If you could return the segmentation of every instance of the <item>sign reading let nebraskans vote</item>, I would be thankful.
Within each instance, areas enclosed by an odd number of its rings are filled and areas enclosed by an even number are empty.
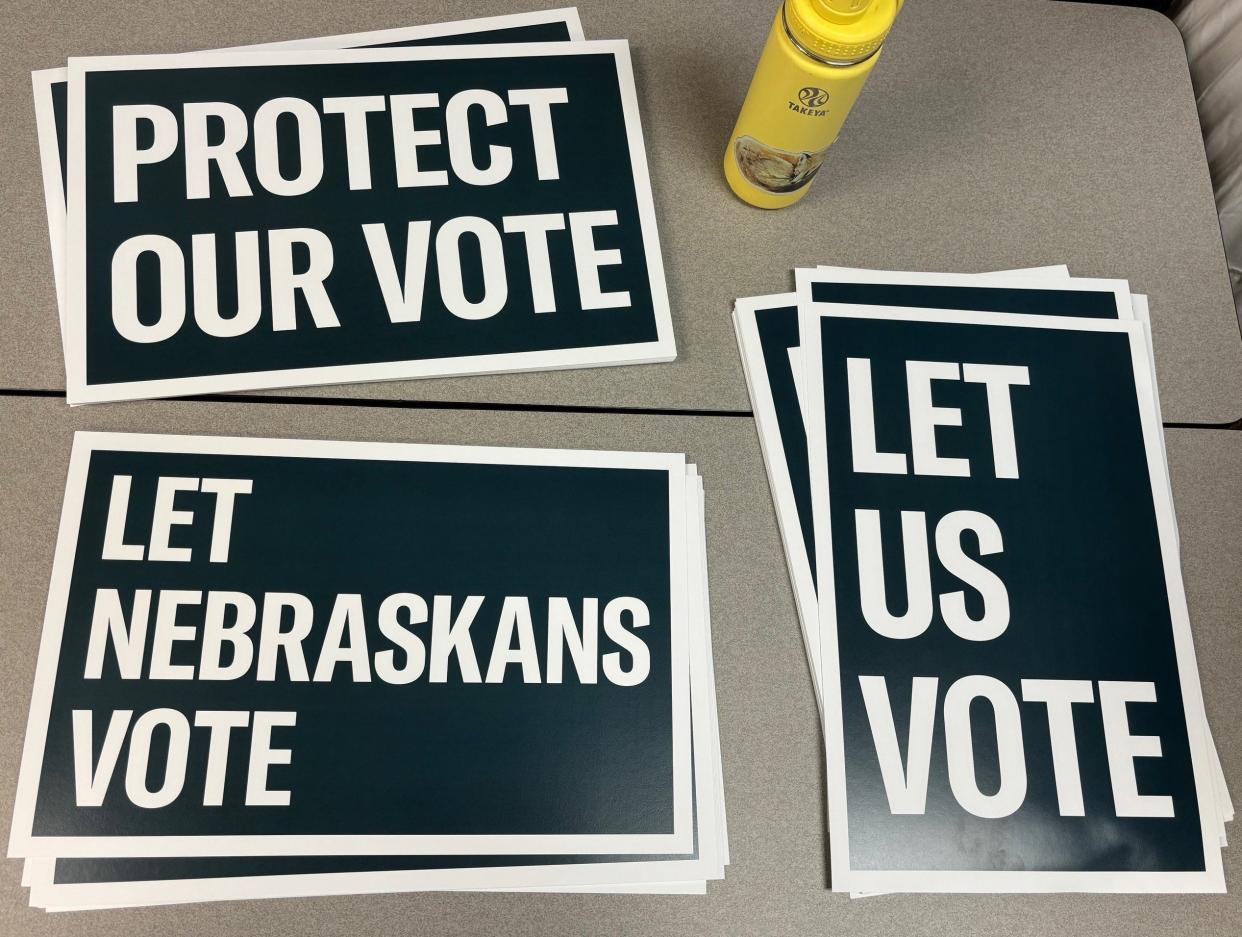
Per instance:
[[[1140,323],[1103,319],[851,306],[808,301],[800,305],[816,552],[834,887],[858,891],[1221,891],[1220,818],[1145,338]]]
[[[299,52],[255,52],[70,60],[66,359],[69,402],[78,403],[242,389],[672,360],[675,350],[628,50],[623,41]]]
[[[690,528],[699,511],[682,455],[451,447],[79,433],[74,450],[33,695],[9,850],[24,857],[433,855],[440,856],[694,855],[706,832],[693,812],[718,808],[712,765],[695,766],[691,754],[711,751],[708,695],[691,704],[692,660],[705,661],[702,633],[691,640],[690,609],[702,592],[700,546]],[[709,693],[699,669],[696,693]]]

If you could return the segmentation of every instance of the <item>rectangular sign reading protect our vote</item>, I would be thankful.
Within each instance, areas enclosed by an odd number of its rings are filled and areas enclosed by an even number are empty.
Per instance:
[[[694,849],[687,635],[687,490],[684,458],[669,455],[81,433],[75,439],[19,783],[10,853],[21,856],[688,854]]]
[[[802,315],[808,384],[818,397],[807,418],[817,551],[827,740],[834,886],[863,891],[1219,891],[1223,886],[1203,710],[1177,555],[1176,537],[1141,326],[1134,322],[823,305]]]
[[[671,360],[675,351],[628,50],[622,41],[138,57],[70,60],[67,358],[70,403],[269,387]]]

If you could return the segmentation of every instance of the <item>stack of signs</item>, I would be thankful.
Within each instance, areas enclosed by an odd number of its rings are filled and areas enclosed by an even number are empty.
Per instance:
[[[260,897],[426,890],[550,890],[701,893],[728,861],[709,624],[701,480],[682,455],[146,435],[79,433],[75,438],[19,778],[9,854],[24,858],[32,905],[61,910]]]
[[[974,276],[917,274],[822,268],[796,271],[797,293],[738,300],[736,327],[825,730],[832,887],[858,895],[890,891],[1027,892],[1223,892],[1221,849],[1233,811],[1206,722],[1180,570],[1179,546],[1164,450],[1144,296],[1131,295],[1126,282],[1073,278],[1064,267]]]
[[[627,43],[583,41],[576,10],[570,9],[193,54],[70,59],[69,67],[34,73],[35,100],[70,404],[275,387],[667,361],[676,353]]]

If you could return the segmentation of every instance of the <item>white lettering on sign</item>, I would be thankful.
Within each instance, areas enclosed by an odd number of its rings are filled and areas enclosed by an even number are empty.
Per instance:
[[[132,476],[117,475],[113,477],[101,556],[105,560],[142,560],[188,562],[192,559],[191,548],[170,546],[174,527],[192,525],[195,521],[195,511],[174,508],[178,493],[199,492],[213,495],[210,546],[210,562],[225,564],[228,560],[237,496],[252,493],[253,481],[246,479],[160,477],[156,485],[151,527],[147,545],[125,542],[132,483]]]
[[[111,711],[99,751],[95,750],[93,726],[94,714],[92,710],[72,710],[75,801],[79,807],[100,807],[106,802],[123,750],[127,751],[123,786],[125,797],[135,806],[152,810],[165,807],[180,799],[185,790],[191,747],[201,743],[201,734],[192,733],[190,718],[175,709],[158,708],[135,715],[132,710]],[[224,802],[226,777],[231,755],[230,744],[233,732],[251,727],[244,805],[248,806],[289,806],[291,799],[290,791],[269,789],[269,767],[291,764],[291,750],[273,746],[272,730],[278,727],[293,728],[296,724],[295,712],[199,710],[193,714],[193,728],[206,729],[206,769],[202,799],[203,806],[219,806]],[[156,787],[149,784],[152,762],[164,765]]]
[[[227,102],[185,103],[180,116],[168,108],[149,104],[115,105],[112,110],[113,201],[120,204],[140,201],[139,169],[168,161],[182,144],[186,199],[210,198],[213,169],[224,184],[224,194],[231,198],[251,196],[257,186],[276,196],[293,197],[311,192],[323,183],[325,139],[339,140],[346,155],[348,186],[353,191],[373,188],[372,129],[368,115],[389,112],[388,131],[394,159],[394,184],[400,188],[450,185],[449,171],[421,169],[419,151],[445,147],[453,178],[474,186],[496,185],[510,177],[514,164],[513,148],[474,138],[477,131],[511,122],[511,110],[524,110],[529,118],[530,148],[538,181],[560,179],[553,106],[569,103],[566,88],[509,89],[504,96],[489,89],[463,89],[442,101],[437,93],[327,97],[316,104],[298,97],[279,97],[263,102],[250,119],[240,107]],[[297,152],[297,174],[288,174],[280,159],[281,142]],[[248,142],[253,146],[253,181],[248,177],[240,155]],[[477,111],[482,118],[472,130],[471,112]],[[341,121],[324,122],[320,115],[341,116]],[[150,144],[140,145],[139,138],[150,136]]]
[[[215,234],[192,235],[189,265],[180,246],[170,238],[156,235],[133,236],[118,246],[112,261],[112,321],[120,335],[133,343],[161,343],[179,333],[187,321],[186,282],[190,279],[194,324],[207,336],[230,339],[255,331],[262,319],[262,283],[267,280],[272,332],[297,330],[298,297],[303,300],[314,329],[335,328],[342,326],[326,286],[335,263],[332,242],[323,232],[308,227],[266,231],[266,258],[261,254],[258,231],[237,232],[233,237],[238,305],[231,315],[222,315],[218,300],[217,241]],[[480,216],[462,216],[445,221],[432,233],[432,222],[418,219],[408,223],[400,273],[386,224],[364,223],[361,229],[388,318],[393,323],[421,322],[425,301],[425,282],[434,244],[440,303],[455,318],[471,321],[493,318],[507,306],[511,292],[502,233],[519,236],[525,252],[533,309],[538,314],[557,310],[549,248],[549,235],[568,229],[580,305],[585,311],[631,307],[630,291],[605,291],[601,284],[601,268],[623,264],[620,249],[598,247],[597,230],[619,225],[616,211],[504,216],[498,225]],[[152,256],[159,290],[158,317],[150,323],[139,318],[139,262]],[[470,296],[463,273],[463,260],[482,273],[482,295]]]
[[[421,680],[429,684],[599,684],[602,679],[617,687],[637,687],[649,678],[653,664],[645,633],[653,622],[646,602],[634,596],[532,597],[395,593],[379,599],[359,592],[342,592],[322,604],[301,593],[270,591],[254,595],[225,589],[96,587],[82,676],[95,681],[294,683],[309,686],[379,683],[402,686]],[[186,780],[190,764],[203,767],[201,801],[207,807],[244,800],[246,807],[288,806],[293,796],[272,769],[293,763],[293,751],[283,744],[298,723],[296,712],[237,709],[180,709],[148,706],[144,709],[74,709],[70,714],[75,799],[80,807],[100,807],[111,797],[148,810],[198,798],[198,780]],[[181,583],[196,569],[218,579],[214,565],[236,560],[253,569],[256,549],[242,533],[253,535],[254,524],[239,526],[238,511],[253,507],[252,479],[203,476],[113,474],[101,480],[110,487],[99,549],[103,563],[190,564],[171,567]],[[241,777],[239,758],[245,758],[245,785],[228,779]]]
[[[966,675],[949,684],[942,705],[946,774],[954,799],[965,811],[982,818],[1000,818],[1016,813],[1026,798],[1029,753],[1024,746],[1022,706],[1006,684],[987,675]],[[938,705],[938,678],[918,676],[912,682],[904,762],[887,680],[884,676],[861,675],[859,683],[890,811],[897,816],[925,814]],[[1155,685],[1149,682],[1098,681],[1098,692],[1116,817],[1174,817],[1170,795],[1138,793],[1134,759],[1161,757],[1160,737],[1131,735],[1126,710],[1127,704],[1156,702]],[[1093,683],[1081,680],[1025,679],[1020,681],[1022,703],[1042,705],[1049,727],[1052,763],[1060,816],[1086,816],[1078,755],[1078,741],[1072,707],[1094,703]],[[976,753],[981,746],[989,746],[999,772],[997,789],[985,792],[979,782]],[[984,740],[976,737],[970,714],[973,706],[986,706],[993,729]]]
[[[252,197],[258,190],[287,199],[305,195],[325,184],[325,146],[340,145],[349,191],[366,191],[385,182],[395,188],[500,185],[531,162],[538,183],[560,180],[555,115],[569,99],[566,88],[519,88],[500,91],[464,88],[444,99],[435,92],[327,97],[317,103],[288,95],[263,102],[250,116],[234,103],[216,101],[185,103],[180,114],[159,105],[120,105],[113,107],[113,198],[118,204],[141,200],[141,175],[183,151],[186,200]],[[135,344],[165,343],[188,327],[216,339],[235,339],[261,328],[266,304],[271,332],[297,331],[302,312],[315,330],[343,326],[329,290],[337,253],[327,233],[308,226],[227,232],[196,232],[178,239],[162,234],[135,234],[116,246],[111,259],[111,319],[118,335]],[[616,209],[506,215],[498,220],[469,215],[438,220],[409,219],[400,263],[385,222],[361,223],[361,232],[390,323],[422,322],[429,265],[434,264],[439,305],[452,317],[466,321],[490,320],[510,305],[513,246],[522,244],[533,313],[556,312],[551,239],[562,239],[557,252],[572,252],[579,308],[590,311],[631,308],[630,291],[604,287],[601,270],[623,264],[621,249],[607,245],[609,229],[620,225]],[[221,308],[220,290],[231,294],[235,280],[236,307]],[[488,137],[493,128],[513,124],[503,143]],[[390,180],[375,179],[377,165],[392,166]],[[378,146],[391,146],[392,158],[372,159]],[[513,140],[529,128],[529,150]],[[167,186],[151,189],[167,199]]]
[[[937,440],[938,427],[963,427],[961,408],[938,405],[934,401],[934,385],[939,382],[959,381],[984,385],[995,477],[1013,479],[1019,478],[1011,390],[1013,386],[1029,386],[1029,369],[1025,367],[930,361],[906,361],[905,366],[912,474],[948,477],[970,477],[970,460],[940,455]],[[864,358],[847,358],[846,363],[853,471],[862,473],[905,474],[909,471],[906,453],[878,450],[871,360]]]
[[[901,511],[906,607],[901,614],[892,613],[886,587],[880,511],[860,508],[855,511],[859,587],[862,615],[870,628],[884,637],[901,640],[917,637],[925,632],[932,622],[934,604],[926,518],[923,511]],[[977,542],[980,556],[1002,553],[1003,545],[1000,529],[993,519],[977,511],[954,511],[939,520],[935,530],[936,556],[945,570],[980,593],[984,613],[977,620],[967,613],[964,590],[939,595],[939,606],[944,623],[956,636],[973,641],[989,641],[1001,635],[1009,625],[1009,600],[1004,582],[992,571],[967,554],[962,544],[963,534],[969,531]]]
[[[247,594],[223,590],[136,589],[127,603],[116,588],[97,589],[84,670],[85,679],[102,679],[110,652],[116,673],[122,680],[227,681],[253,676],[254,680],[329,683],[344,675],[350,682],[406,684],[425,677],[431,683],[501,683],[514,665],[525,683],[562,683],[567,652],[580,683],[596,684],[599,672],[612,684],[625,687],[640,685],[650,675],[650,651],[640,632],[650,625],[650,610],[640,598],[620,596],[601,606],[598,597],[582,598],[580,615],[567,598],[551,597],[538,617],[528,596],[503,596],[483,675],[472,631],[484,605],[484,596],[468,596],[458,603],[449,595],[435,595],[430,602],[412,593],[397,593],[382,599],[372,628],[361,594],[338,593],[324,620],[309,597],[298,593],[267,592],[258,601]],[[538,633],[547,649],[546,675],[541,670]],[[600,627],[615,649],[601,653]],[[308,662],[307,649],[314,651],[313,669]]]

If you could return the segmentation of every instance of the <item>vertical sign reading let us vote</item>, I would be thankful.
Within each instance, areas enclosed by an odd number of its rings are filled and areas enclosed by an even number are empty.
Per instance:
[[[272,386],[670,360],[675,353],[628,52],[624,43],[530,43],[521,45],[310,52],[227,53],[207,58],[155,57],[73,61],[70,71],[69,363],[71,403]]]
[[[1141,336],[1134,324],[1081,320],[1037,326],[981,315],[832,309],[814,320],[824,412],[811,443],[826,504],[817,504],[817,535],[832,546],[818,569],[826,589],[824,668],[839,686],[840,715],[829,714],[829,770],[844,772],[831,828],[848,827],[848,843],[833,842],[833,864],[850,888],[1159,890],[1213,887],[1220,874],[1205,787],[1202,709],[1180,581],[1166,563],[1171,517],[1165,480],[1151,477],[1147,455],[1155,423],[1142,424]]]

